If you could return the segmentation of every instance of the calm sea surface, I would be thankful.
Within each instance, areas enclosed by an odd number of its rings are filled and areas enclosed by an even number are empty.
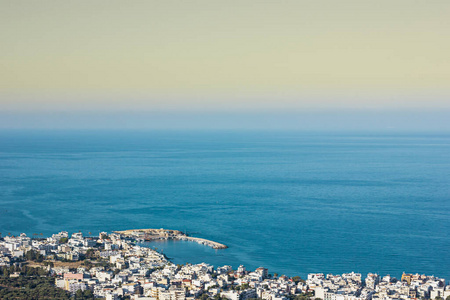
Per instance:
[[[148,246],[159,248],[176,263],[205,261],[216,266],[229,264],[235,267],[242,263],[251,270],[262,265],[280,274],[305,276],[309,272],[339,273],[353,271],[364,273],[375,272],[400,276],[402,272],[418,272],[450,279],[450,135],[428,134],[323,134],[284,132],[162,132],[1,131],[0,136],[0,232],[16,234],[21,232],[51,234],[62,230],[92,232],[139,228],[162,228],[176,229],[226,244],[230,249],[216,250],[190,242],[153,243]]]

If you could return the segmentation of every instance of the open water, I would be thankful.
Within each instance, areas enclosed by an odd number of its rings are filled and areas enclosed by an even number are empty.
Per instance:
[[[354,271],[363,273],[372,272],[400,276],[402,272],[418,272],[450,279],[450,135],[432,134],[333,133],[267,132],[156,132],[22,131],[1,131],[0,136],[0,232],[16,234],[22,232],[48,235],[63,230],[93,232],[140,228],[167,228],[180,230],[229,245],[229,250],[216,250],[190,242],[151,243],[178,263],[205,261],[216,266],[229,264],[235,267],[243,263],[249,270],[261,266],[280,274],[305,276],[309,272],[340,273]]]

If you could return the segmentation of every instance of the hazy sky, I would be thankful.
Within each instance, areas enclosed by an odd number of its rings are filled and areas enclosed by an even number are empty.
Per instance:
[[[133,112],[203,114],[254,114],[315,113],[328,114],[341,111],[410,111],[417,112],[450,110],[450,1],[379,0],[325,1],[167,1],[38,1],[0,0],[0,108],[2,116],[8,116],[8,121],[0,121],[0,128],[16,122],[19,127],[26,118],[22,116],[87,113],[112,114]]]

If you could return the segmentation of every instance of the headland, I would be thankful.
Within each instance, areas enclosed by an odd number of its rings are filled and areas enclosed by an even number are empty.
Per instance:
[[[189,236],[181,231],[177,230],[173,230],[161,228],[159,229],[135,229],[120,231],[113,231],[116,233],[122,235],[126,237],[131,237],[142,240],[146,241],[159,240],[182,240],[195,242],[204,245],[211,247],[214,249],[225,249],[229,247],[225,245],[214,241],[201,238],[193,237]]]

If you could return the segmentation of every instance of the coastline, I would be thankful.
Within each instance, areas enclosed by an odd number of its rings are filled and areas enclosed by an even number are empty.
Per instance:
[[[112,231],[114,232],[127,237],[131,237],[142,240],[149,241],[161,239],[170,240],[179,240],[196,242],[197,243],[208,246],[214,249],[227,249],[228,246],[220,243],[202,238],[188,236],[188,235],[178,230],[165,229],[163,228],[157,229],[153,229],[134,229],[119,231]]]
[[[3,294],[7,293],[8,299],[12,298],[18,286],[23,294],[23,299],[31,299],[33,294],[38,293],[43,283],[47,284],[47,293],[58,295],[57,299],[73,299],[73,295],[82,296],[86,299],[124,299],[144,300],[173,299],[184,300],[255,299],[278,300],[416,300],[430,300],[450,297],[450,287],[446,279],[431,275],[407,273],[403,272],[399,279],[389,275],[382,276],[377,273],[368,273],[366,277],[356,272],[338,274],[310,272],[303,279],[299,276],[288,276],[269,273],[269,269],[261,266],[253,270],[241,265],[235,269],[230,265],[211,265],[204,262],[196,263],[175,264],[157,250],[137,245],[135,239],[149,238],[172,239],[185,236],[178,231],[162,229],[138,229],[110,233],[102,232],[97,236],[85,236],[80,232],[73,233],[71,237],[67,231],[62,231],[47,238],[31,238],[23,233],[18,236],[8,235],[0,239],[0,276]]]

